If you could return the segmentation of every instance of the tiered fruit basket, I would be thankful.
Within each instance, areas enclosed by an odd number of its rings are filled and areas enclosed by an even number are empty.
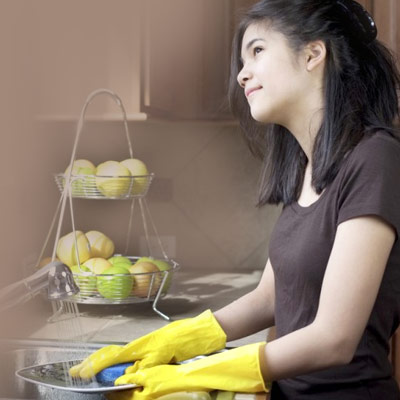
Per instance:
[[[171,282],[173,270],[178,266],[174,260],[167,261],[171,268],[165,271],[124,274],[117,274],[109,275],[105,274],[79,273],[74,273],[74,278],[80,289],[80,293],[74,296],[77,302],[89,304],[108,304],[112,303],[123,304],[129,304],[135,302],[148,301],[168,293]],[[134,263],[141,259],[138,257],[128,257]]]
[[[148,175],[132,176],[117,176],[113,177],[102,175],[77,175],[71,174],[70,178],[71,188],[71,195],[75,198],[91,199],[124,200],[134,199],[136,197],[144,197],[147,193],[154,176],[152,173]],[[55,174],[55,180],[58,187],[62,194],[64,189],[66,180],[66,175],[63,173]],[[107,191],[101,191],[102,186],[107,185]]]
[[[55,173],[55,180],[61,196],[51,227],[39,259],[42,259],[50,237],[55,227],[58,217],[58,222],[55,241],[51,259],[55,260],[67,203],[68,201],[74,238],[74,246],[78,269],[73,270],[73,276],[80,289],[79,294],[72,296],[70,301],[80,304],[128,304],[149,301],[153,303],[153,310],[166,320],[171,319],[157,308],[157,304],[160,298],[167,294],[174,273],[179,267],[175,261],[169,258],[163,247],[146,201],[146,196],[155,174],[127,176],[119,175],[74,174],[72,166],[64,173]],[[120,273],[106,274],[107,271],[97,274],[85,268],[79,260],[79,253],[73,203],[74,198],[87,199],[118,200],[131,200],[130,214],[125,253],[113,255],[123,257],[134,264],[141,260],[157,266],[155,270],[131,273]],[[87,107],[96,96],[103,95],[111,96],[120,108],[122,113],[130,159],[134,159],[125,110],[121,100],[115,93],[107,89],[100,89],[91,93],[88,97],[81,112],[71,158],[70,166],[74,165],[77,149],[83,126]],[[144,257],[127,254],[132,231],[134,212],[138,203],[144,230],[148,252]],[[149,238],[150,233],[156,241],[163,258],[156,260],[153,256]]]

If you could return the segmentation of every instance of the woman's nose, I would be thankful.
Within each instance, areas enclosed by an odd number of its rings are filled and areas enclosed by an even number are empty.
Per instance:
[[[239,73],[237,77],[237,80],[239,84],[242,88],[245,88],[246,83],[250,78],[250,74],[248,70],[244,66]]]

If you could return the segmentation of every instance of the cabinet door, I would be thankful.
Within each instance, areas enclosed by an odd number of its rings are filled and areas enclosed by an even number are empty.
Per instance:
[[[54,117],[78,116],[83,103],[90,92],[101,87],[113,90],[121,96],[128,114],[138,113],[140,104],[139,60],[140,28],[140,0],[120,0],[114,3],[107,0],[71,0],[65,1],[41,0],[36,3],[32,18],[35,22],[35,30],[31,33],[35,35],[38,66],[38,90],[37,113],[43,115]],[[107,99],[103,102],[101,98],[91,105],[88,114],[103,116],[114,112],[120,118],[119,111],[113,102]]]
[[[374,0],[372,3],[373,13],[378,29],[378,38],[384,43],[398,56],[400,55],[400,31],[399,27],[400,11],[400,5],[398,0]]]
[[[229,69],[230,43],[230,9],[231,5],[229,0],[145,0],[145,17],[142,35],[143,39],[141,79],[143,89],[141,93],[141,110],[153,116],[186,119],[201,118],[216,119],[227,117],[226,98]]]

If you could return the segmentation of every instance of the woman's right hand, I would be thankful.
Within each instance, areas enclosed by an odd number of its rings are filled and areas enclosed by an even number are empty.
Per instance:
[[[226,341],[226,335],[209,309],[195,318],[191,318],[175,321],[157,330],[135,340],[123,346],[110,345],[96,351],[79,364],[71,368],[69,372],[72,377],[79,377],[85,379],[89,379],[105,368],[117,364],[131,362],[136,362],[130,369],[131,373],[141,369],[163,364],[173,363],[189,359],[201,354],[209,354],[225,347]]]

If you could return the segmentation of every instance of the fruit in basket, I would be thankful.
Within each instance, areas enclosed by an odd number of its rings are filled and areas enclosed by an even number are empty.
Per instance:
[[[130,172],[133,177],[133,184],[130,193],[133,195],[139,195],[145,192],[148,185],[149,177],[147,176],[149,173],[147,168],[145,164],[140,159],[127,159],[121,162],[121,164],[128,168]]]
[[[72,176],[71,181],[71,189],[72,195],[87,195],[93,193],[95,186],[95,180],[94,176],[96,171],[96,167],[91,161],[83,159],[79,159],[74,161],[73,166],[71,173]],[[72,167],[68,166],[64,173],[63,186],[65,186],[66,178],[71,168]]]
[[[140,263],[144,261],[149,262],[154,262],[154,258],[150,257],[141,257],[134,263],[136,264]]]
[[[132,288],[134,280],[130,273],[128,269],[122,266],[113,266],[103,271],[97,278],[97,289],[102,296],[107,299],[114,300],[121,300],[127,298],[131,293]]]
[[[71,174],[76,175],[80,175],[79,171],[83,170],[81,169],[86,169],[92,171],[93,173],[96,171],[96,167],[91,161],[83,159],[78,159],[73,162],[73,167],[71,173]],[[64,173],[65,177],[69,172],[70,170],[70,164],[65,171]]]
[[[138,262],[133,265],[129,267],[129,271],[133,274],[135,279],[134,284],[132,290],[132,295],[139,297],[147,297],[150,291],[150,296],[154,296],[157,292],[160,287],[162,277],[159,270],[155,264],[151,262],[147,261],[141,261],[143,262]],[[152,282],[151,292],[150,286]]]
[[[77,265],[73,266],[70,268],[73,274],[74,280],[78,286],[80,290],[80,295],[91,295],[96,293],[97,289],[97,280],[96,276],[94,276],[92,271],[88,267],[83,264],[79,265],[81,266]]]
[[[114,266],[118,265],[120,266],[124,266],[127,268],[132,265],[132,264],[131,260],[127,257],[121,256],[114,256],[108,259],[108,261]]]
[[[160,271],[167,271],[171,269],[172,268],[170,264],[167,261],[163,260],[153,260],[152,262],[157,266]],[[172,277],[172,270],[168,275],[168,277],[167,277],[162,290],[162,293],[165,294],[169,291],[171,285]]]
[[[103,258],[97,257],[93,257],[95,258],[91,258],[83,263],[84,266],[89,269],[92,273],[97,274],[101,274],[101,273],[108,268],[112,267],[112,264],[107,260]]]
[[[91,253],[90,244],[85,234],[81,231],[76,231],[68,234],[60,238],[57,244],[56,252],[58,259],[69,267],[72,267],[78,263],[77,254],[78,251],[79,258],[79,262],[82,264],[91,257]],[[75,247],[77,242],[77,248]]]
[[[85,234],[89,241],[91,248],[91,253],[92,257],[99,257],[107,259],[114,253],[114,249],[115,247],[113,241],[103,233],[98,231],[92,230]]]
[[[98,165],[96,171],[96,185],[99,191],[106,197],[115,198],[122,197],[128,194],[131,183],[131,174],[128,168],[116,161],[107,161]]]

